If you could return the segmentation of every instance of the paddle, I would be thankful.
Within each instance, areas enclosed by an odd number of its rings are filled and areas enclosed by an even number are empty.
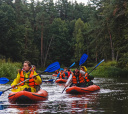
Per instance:
[[[99,63],[100,65],[104,60],[104,59],[96,65],[88,74],[90,74],[98,65],[99,67]],[[69,82],[65,84],[67,88],[67,85],[68,87],[68,84],[72,78],[72,74],[69,78],[70,79],[66,81]],[[62,94],[63,92],[64,91],[63,89]],[[65,90],[66,88],[64,88]]]
[[[50,83],[54,82],[54,79],[51,79],[42,81],[43,82],[52,82]]]
[[[75,62],[69,67],[70,68],[75,65]]]
[[[0,84],[5,84],[9,82],[10,80],[8,78],[2,77],[0,79]],[[44,80],[41,82],[54,82],[54,79],[50,79],[48,80]]]
[[[81,65],[87,60],[88,56],[87,54],[83,54],[81,58],[80,57],[79,66]],[[63,93],[67,86],[68,86],[70,81],[71,81],[72,77],[72,76],[71,74],[67,81],[65,85],[65,87],[62,92]]]
[[[88,74],[90,74],[98,65],[99,67],[99,63],[100,65],[104,60],[104,59],[98,63]]]
[[[45,72],[52,72],[60,68],[59,62],[56,62],[52,63],[52,64],[48,66],[46,70],[42,72],[37,75],[35,75],[35,77]],[[25,82],[29,80],[30,79],[32,78],[29,78],[21,82],[14,86],[14,87],[20,85],[20,84]],[[12,89],[12,87],[9,88],[3,91],[0,91],[0,97],[1,95],[2,94],[6,91]],[[5,78],[5,80],[6,80],[6,79]],[[4,82],[4,81],[3,80],[3,82]]]
[[[0,84],[5,84],[10,81],[8,80],[10,79],[4,78],[6,77],[1,77],[0,80]]]
[[[68,69],[75,65],[75,62],[73,63],[72,64]],[[55,78],[54,83],[58,78],[56,76],[56,80]],[[60,70],[61,70],[61,69],[60,68]]]

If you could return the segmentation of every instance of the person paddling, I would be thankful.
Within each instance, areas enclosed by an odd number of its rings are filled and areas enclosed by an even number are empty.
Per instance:
[[[34,92],[38,92],[36,90],[36,86],[39,86],[42,82],[41,78],[40,77],[40,76],[33,77],[38,74],[36,72],[36,71],[31,68],[31,63],[28,61],[24,61],[23,65],[23,69],[18,71],[17,77],[16,77],[11,85],[13,89],[11,90],[15,92],[26,90],[24,91]],[[15,87],[15,85],[27,79],[30,78],[32,78],[27,81],[23,83],[17,87]]]
[[[65,75],[64,70],[63,68],[60,68],[60,72],[58,73],[57,78],[61,79],[65,79]]]
[[[66,66],[64,69],[65,77],[65,79],[68,79],[68,70]]]
[[[73,70],[72,77],[72,85],[71,86],[85,87],[85,79],[84,78],[78,69],[77,68],[74,72]]]
[[[92,83],[94,82],[90,81],[94,79],[94,77],[89,75],[87,71],[87,68],[84,66],[82,66],[80,72],[82,75],[83,76],[84,76],[85,81],[85,85],[86,87],[92,85],[94,84]]]
[[[78,69],[77,69],[73,72],[72,77],[72,85],[70,86],[74,85],[80,87],[87,87],[94,84],[93,83],[91,80],[95,79],[94,78],[93,76],[89,76],[89,74],[87,73],[85,73],[85,76],[82,76],[82,75]]]
[[[80,70],[80,74],[81,72],[82,76],[85,76],[86,71],[87,73],[87,68],[85,66],[81,66]]]

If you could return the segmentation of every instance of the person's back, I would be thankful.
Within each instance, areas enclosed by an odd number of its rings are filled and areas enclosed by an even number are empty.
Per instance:
[[[77,69],[73,72],[72,79],[72,85],[74,85],[80,87],[85,87],[85,82],[84,77],[83,77],[78,69]]]
[[[65,79],[65,74],[63,68],[60,68],[60,72],[58,73],[57,78],[61,79]]]

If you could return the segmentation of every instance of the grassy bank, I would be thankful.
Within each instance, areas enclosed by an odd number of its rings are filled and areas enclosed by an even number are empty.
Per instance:
[[[123,69],[119,68],[117,62],[115,61],[108,61],[110,62],[106,62],[100,63],[102,64],[98,66],[91,74],[91,75],[101,77],[128,77],[128,69]],[[90,68],[89,68],[90,70],[92,69]]]
[[[119,67],[117,62],[115,61],[107,61],[109,62],[104,62],[100,64],[97,68],[90,73],[90,75],[92,75],[96,77],[128,77],[128,69],[122,69]],[[96,64],[92,67],[87,67],[88,72],[89,72],[98,64]],[[76,69],[75,68],[71,68],[72,71]]]
[[[8,60],[6,63],[5,60],[0,60],[0,77],[5,77],[9,79],[13,79],[17,77],[16,76],[18,71],[18,69],[22,68],[22,63],[12,62]]]

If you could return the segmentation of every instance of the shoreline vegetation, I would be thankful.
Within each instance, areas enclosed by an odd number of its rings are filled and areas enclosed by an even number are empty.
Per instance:
[[[115,61],[106,61],[108,62],[104,62],[97,67],[90,75],[92,75],[96,77],[120,77],[127,78],[128,76],[128,69],[124,68],[126,69],[123,68],[123,69],[119,67],[117,62]],[[12,62],[8,59],[7,61],[0,59],[0,77],[5,77],[9,79],[14,79],[16,76],[19,68],[20,70],[22,67],[22,63],[18,62]],[[89,67],[86,66],[88,70],[88,72],[92,70],[91,69],[95,68],[94,67],[96,65],[93,65],[93,67]],[[76,69],[75,68],[71,68],[72,71]],[[39,72],[40,70],[42,68],[39,68]],[[50,74],[52,74],[51,72]]]

